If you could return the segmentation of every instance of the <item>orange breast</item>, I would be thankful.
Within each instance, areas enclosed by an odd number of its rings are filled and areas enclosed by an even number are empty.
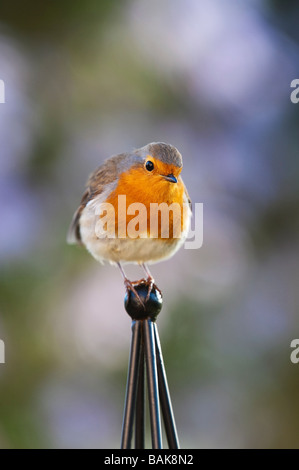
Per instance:
[[[126,211],[132,203],[142,203],[146,209],[146,216],[143,210],[140,214],[138,211],[133,215],[126,215],[126,222],[127,226],[132,219],[139,213],[140,219],[143,227],[145,222],[144,217],[146,217],[147,234],[150,236],[150,224],[151,220],[150,213],[150,204],[154,203],[158,204],[165,203],[169,205],[176,202],[180,208],[179,218],[177,212],[170,211],[168,219],[169,223],[169,240],[172,241],[178,230],[182,231],[184,228],[183,206],[184,196],[184,184],[179,176],[178,183],[172,183],[167,181],[159,175],[153,175],[149,172],[145,172],[143,168],[136,168],[125,173],[121,174],[117,187],[110,195],[106,201],[114,206],[115,214],[115,225],[116,237],[121,229],[123,233],[123,227],[119,227],[118,206],[118,195],[126,195]],[[165,219],[163,220],[159,211],[158,216],[158,229],[157,238],[163,238]]]

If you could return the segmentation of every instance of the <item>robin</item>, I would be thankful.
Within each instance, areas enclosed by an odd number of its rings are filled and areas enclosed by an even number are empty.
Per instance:
[[[80,204],[73,217],[67,239],[68,243],[75,243],[85,246],[94,258],[101,262],[108,262],[119,267],[123,276],[126,289],[134,292],[139,299],[133,283],[127,278],[123,268],[123,263],[137,263],[143,268],[147,276],[145,281],[148,285],[148,297],[154,284],[154,280],[147,266],[148,263],[154,263],[171,257],[181,246],[185,240],[189,229],[191,214],[191,202],[186,188],[180,175],[183,166],[181,153],[173,146],[165,143],[151,143],[139,149],[110,157],[97,169],[90,175]],[[180,210],[180,214],[169,211],[167,220],[158,213],[157,230],[153,236],[151,229],[151,210],[154,205],[171,207],[174,203]],[[97,232],[97,223],[103,215],[101,207],[107,207],[107,203],[114,211],[108,211],[108,222],[112,222],[114,233],[105,237]],[[138,220],[139,229],[138,236],[130,236],[129,226],[133,221],[133,213],[127,209],[137,203],[144,209]],[[121,217],[126,211],[125,226],[121,226]],[[125,196],[125,206],[120,207],[119,199]],[[169,230],[164,231],[166,222]]]

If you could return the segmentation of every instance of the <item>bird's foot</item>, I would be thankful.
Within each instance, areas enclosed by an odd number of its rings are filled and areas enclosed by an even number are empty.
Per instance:
[[[145,280],[147,285],[148,285],[148,290],[147,295],[145,300],[145,304],[149,299],[150,295],[154,287],[158,288],[156,287],[158,286],[155,286],[154,280],[152,276],[147,276],[149,277]]]
[[[124,284],[127,292],[129,294],[130,290],[135,295],[137,300],[144,309],[146,309],[145,308],[144,304],[134,286],[134,284],[137,285],[142,281],[132,282],[127,278],[124,280]]]
[[[144,301],[145,305],[147,303],[150,297],[150,295],[153,290],[157,291],[162,295],[161,291],[160,290],[155,283],[155,282],[154,278],[150,275],[145,279],[144,278],[138,281],[134,282],[135,285],[144,284],[148,287],[147,294],[147,295]]]
[[[154,287],[161,293],[160,291],[155,284],[152,276],[148,276],[145,280],[145,278],[143,278],[130,284],[133,286],[133,289],[135,284],[135,286],[142,285],[146,285],[148,288],[146,297],[143,302],[142,300],[141,302],[146,304],[149,299],[151,293]],[[136,294],[136,291],[135,288],[133,292]]]

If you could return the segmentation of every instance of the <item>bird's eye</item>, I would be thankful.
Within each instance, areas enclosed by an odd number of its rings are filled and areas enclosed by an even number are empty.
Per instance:
[[[149,160],[150,161],[147,161],[145,166],[148,171],[153,171],[154,167],[154,166],[153,162]]]

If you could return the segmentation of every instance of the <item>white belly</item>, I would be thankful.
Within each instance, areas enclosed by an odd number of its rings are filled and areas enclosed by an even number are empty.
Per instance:
[[[114,264],[119,262],[124,263],[154,263],[172,256],[181,246],[185,241],[189,228],[191,212],[189,209],[186,226],[184,230],[181,234],[180,238],[173,239],[143,238],[98,238],[96,231],[96,224],[99,219],[99,212],[97,209],[103,201],[103,196],[98,196],[96,199],[88,203],[82,212],[80,220],[80,228],[81,238],[83,243],[94,258],[101,262],[107,262]]]

